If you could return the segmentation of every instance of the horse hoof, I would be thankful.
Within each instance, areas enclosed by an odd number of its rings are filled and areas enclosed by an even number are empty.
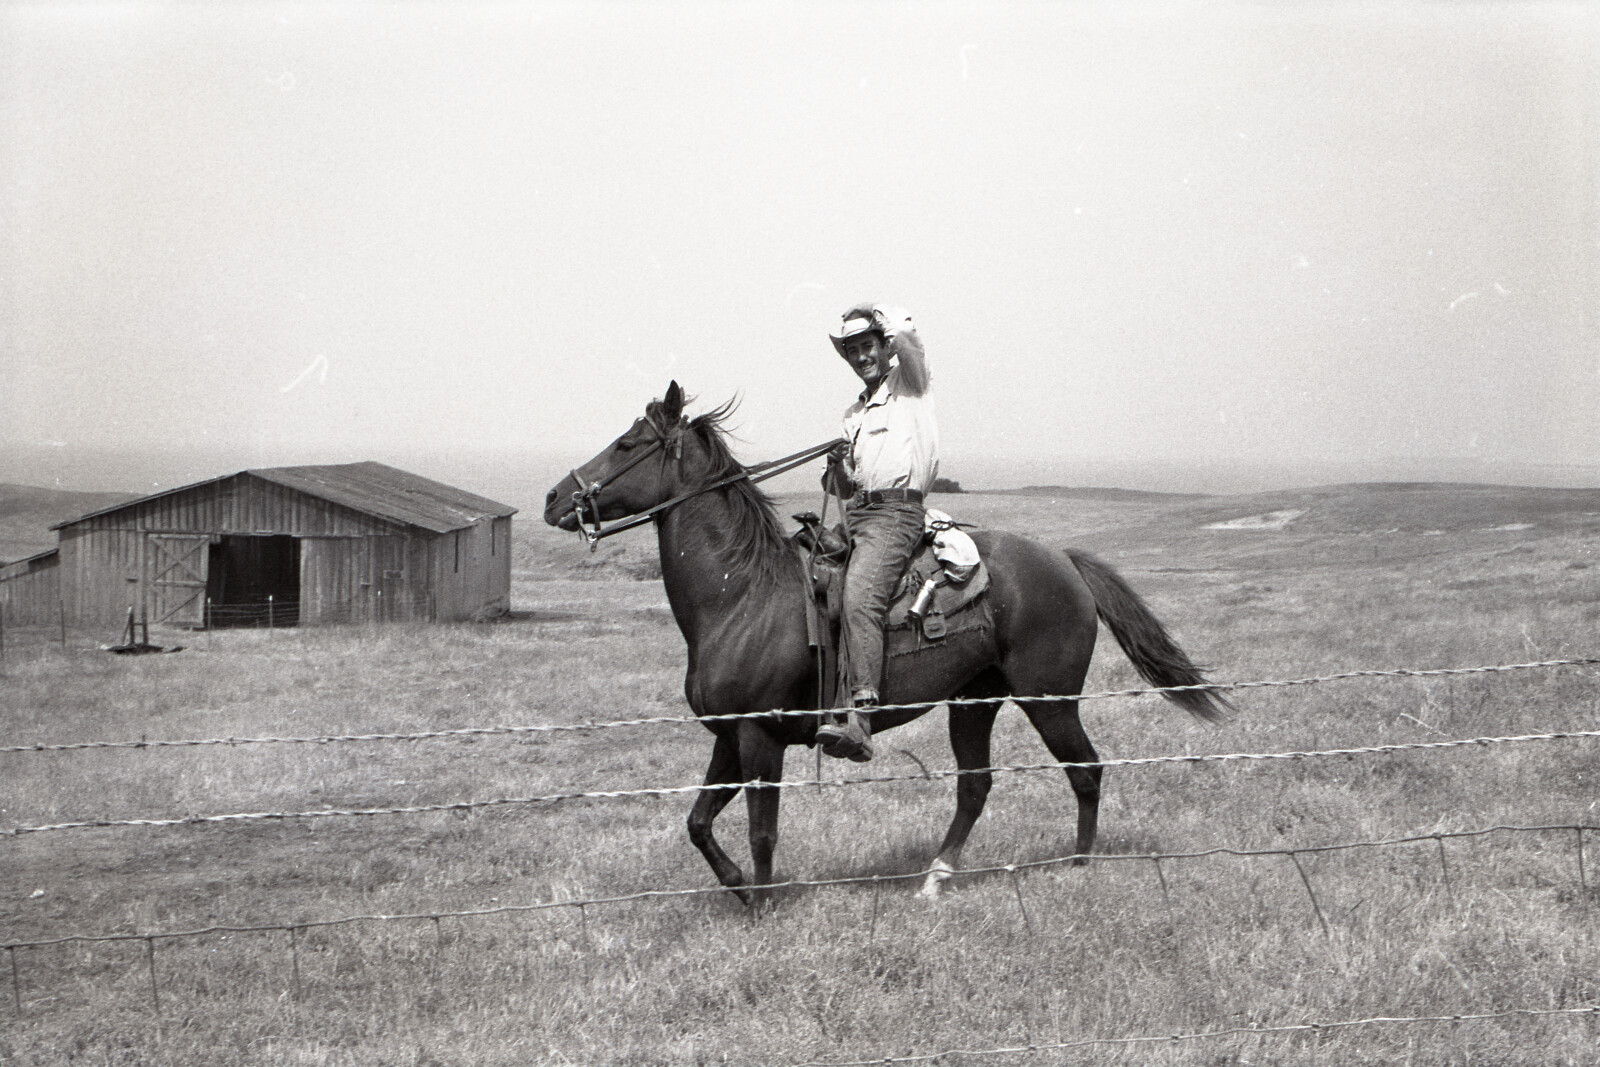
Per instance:
[[[917,898],[929,901],[936,901],[940,897],[944,882],[950,878],[954,869],[948,864],[942,861],[936,861],[931,867],[926,877],[922,887],[917,894]]]

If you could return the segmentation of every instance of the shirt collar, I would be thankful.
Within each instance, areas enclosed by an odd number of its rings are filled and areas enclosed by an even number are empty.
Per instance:
[[[863,390],[857,400],[863,408],[886,404],[890,398],[890,376],[886,375],[869,397],[868,390]]]

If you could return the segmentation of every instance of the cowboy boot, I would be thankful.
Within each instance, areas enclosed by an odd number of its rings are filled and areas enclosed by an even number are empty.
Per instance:
[[[873,756],[873,748],[870,741],[870,728],[858,709],[877,705],[879,700],[877,692],[867,686],[855,690],[851,707],[841,723],[837,714],[827,715],[823,724],[818,729],[815,737],[824,754],[834,758],[846,758],[856,762],[869,762]]]

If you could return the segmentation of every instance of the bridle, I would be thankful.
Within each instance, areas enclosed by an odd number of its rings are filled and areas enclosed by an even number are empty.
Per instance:
[[[796,468],[828,452],[844,440],[837,438],[771,462],[761,463],[687,491],[632,516],[603,526],[600,516],[598,496],[603,489],[653,455],[660,453],[664,475],[668,450],[675,461],[681,461],[685,425],[681,420],[670,432],[664,431],[652,420],[646,419],[658,435],[627,461],[601,478],[587,484],[577,468],[568,472],[579,487],[571,495],[579,532],[593,553],[601,539],[654,520],[656,516],[694,497],[748,479],[753,484]],[[593,513],[592,528],[585,528],[586,512]]]
[[[601,478],[587,484],[577,467],[568,472],[580,488],[571,494],[579,530],[593,551],[598,540],[620,530],[620,523],[603,528],[600,517],[598,495],[606,487],[656,453],[662,453],[663,475],[665,471],[665,452],[670,442],[675,458],[681,459],[683,427],[681,423],[668,436],[653,421],[646,419],[657,435],[644,449],[640,450],[627,461]],[[586,510],[593,510],[593,531],[584,528]]]

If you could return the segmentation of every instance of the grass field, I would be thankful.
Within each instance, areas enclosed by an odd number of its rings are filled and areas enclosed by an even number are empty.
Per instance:
[[[787,1064],[1353,1019],[1600,1005],[1600,831],[1586,836],[1584,890],[1570,829],[1300,855],[1232,857],[1163,861],[1128,860],[958,877],[935,905],[914,898],[915,882],[784,889],[761,916],[721,893],[466,918],[350,923],[289,934],[281,930],[166,939],[145,941],[16,949],[0,966],[0,1060],[7,1064]],[[940,498],[956,517],[1095,551],[1121,569],[1218,680],[1294,678],[1360,668],[1465,666],[1597,655],[1600,642],[1600,492],[1448,486],[1353,486],[1242,497],[1094,499],[1038,492]],[[573,538],[528,520],[517,523],[512,617],[494,625],[239,631],[182,635],[183,653],[126,660],[92,650],[116,635],[8,631],[0,690],[1,744],[409,731],[682,714],[683,648],[657,581],[650,532],[626,534],[590,557]],[[484,908],[710,886],[713,878],[683,832],[688,796],[573,801],[462,812],[32,833],[0,839],[0,936],[5,942]],[[710,735],[693,724],[465,739],[0,754],[0,829],[78,820],[399,806],[692,783],[703,773]],[[1161,765],[1108,770],[1099,849],[1109,857],[1227,848],[1285,849],[1513,824],[1600,824],[1600,742],[1583,739],[1312,760]],[[1206,727],[1152,697],[1086,702],[1084,722],[1105,758],[1314,749],[1600,728],[1600,670],[1573,667],[1444,678],[1364,680],[1242,691],[1228,726]],[[1341,1029],[941,1060],[1029,1064],[1595,1064],[1600,1016],[1553,1016]],[[914,873],[929,860],[954,808],[952,781],[913,779],[868,787],[785,790],[778,877],[824,879]],[[1070,851],[1074,801],[1060,772],[1001,775],[964,858],[973,867],[1050,859]],[[827,764],[826,777],[861,778],[953,766],[939,712],[887,736],[872,765]],[[1048,753],[1011,708],[997,723],[995,762],[1045,762]],[[1087,684],[1090,692],[1138,684],[1108,636]],[[742,802],[717,824],[729,852],[746,860]],[[812,754],[792,749],[787,777],[811,778]]]

